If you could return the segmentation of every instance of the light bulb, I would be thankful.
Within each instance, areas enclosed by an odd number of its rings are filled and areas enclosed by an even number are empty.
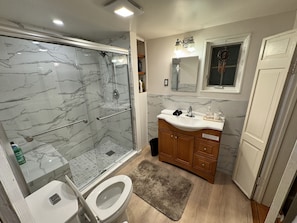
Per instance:
[[[181,55],[182,51],[182,45],[180,40],[178,38],[175,45],[175,47],[174,52],[177,57],[179,57]]]

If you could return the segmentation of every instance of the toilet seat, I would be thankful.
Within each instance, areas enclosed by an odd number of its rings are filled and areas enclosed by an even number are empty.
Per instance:
[[[121,212],[119,210],[127,205],[132,195],[132,189],[133,191],[132,183],[131,179],[127,176],[123,175],[120,175],[109,178],[97,186],[88,196],[86,200],[86,201],[90,208],[99,220],[101,222],[103,222],[112,221],[118,217]],[[115,186],[120,186],[124,189],[120,192],[120,196],[114,202],[111,206],[99,208],[97,205],[97,200],[101,193],[106,192],[107,189],[110,189]],[[124,184],[122,185],[115,185],[117,184]]]

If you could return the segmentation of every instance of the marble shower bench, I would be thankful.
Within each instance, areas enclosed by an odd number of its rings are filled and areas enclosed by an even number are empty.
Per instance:
[[[68,162],[53,146],[49,144],[45,144],[38,147],[38,148],[28,152],[24,154],[26,159],[26,163],[21,165],[20,166],[27,184],[31,193],[55,179],[61,181],[65,181],[64,177],[66,174],[71,177],[70,167]]]

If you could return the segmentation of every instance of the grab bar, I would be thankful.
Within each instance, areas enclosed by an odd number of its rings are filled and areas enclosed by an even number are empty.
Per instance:
[[[88,120],[80,120],[78,121],[77,121],[67,124],[63,126],[58,127],[54,129],[49,130],[36,134],[32,136],[28,136],[24,137],[27,142],[29,142],[33,141],[34,137],[38,136],[54,131],[59,130],[59,129],[67,127],[73,125],[83,122],[86,123],[88,123]]]
[[[132,109],[130,108],[124,110],[123,111],[117,112],[113,114],[102,117],[98,117],[95,119],[99,120],[103,120],[117,115],[123,113],[127,111],[130,111]]]

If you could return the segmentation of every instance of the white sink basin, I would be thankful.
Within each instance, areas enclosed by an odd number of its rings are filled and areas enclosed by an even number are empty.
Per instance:
[[[190,117],[186,116],[186,112],[185,111],[179,116],[177,116],[173,115],[174,110],[170,110],[166,109],[162,110],[161,114],[158,115],[157,118],[162,119],[166,121],[175,127],[181,130],[186,131],[197,131],[203,129],[211,129],[221,131],[223,130],[224,122],[225,121],[212,121],[204,120],[203,118],[203,114],[200,114],[196,112],[193,112],[194,116],[195,117]]]

